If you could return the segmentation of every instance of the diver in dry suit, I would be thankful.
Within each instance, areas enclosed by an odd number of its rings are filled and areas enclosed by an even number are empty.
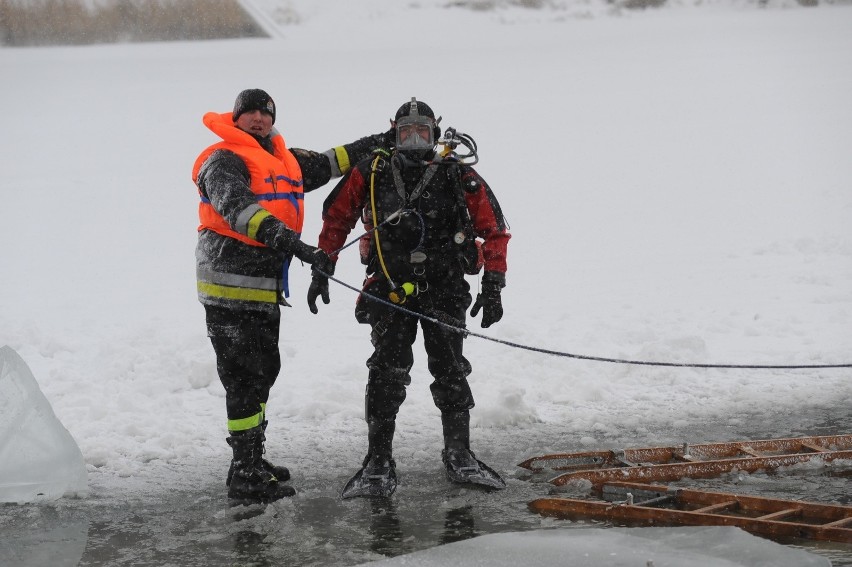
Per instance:
[[[436,151],[441,131],[430,106],[414,98],[400,107],[392,121],[396,145],[388,152],[378,152],[354,166],[341,180],[324,202],[323,225],[317,245],[333,259],[360,218],[372,232],[366,257],[367,278],[355,312],[359,322],[371,324],[373,351],[367,362],[369,370],[366,398],[369,448],[362,468],[347,483],[341,496],[390,496],[398,485],[392,449],[396,415],[405,398],[413,361],[412,349],[419,321],[422,328],[429,370],[434,379],[430,387],[434,402],[441,411],[445,447],[441,455],[450,481],[477,484],[499,489],[506,485],[497,473],[478,460],[470,449],[469,411],[475,403],[467,378],[472,367],[463,354],[463,334],[370,299],[367,294],[402,304],[405,308],[456,327],[465,327],[466,310],[473,300],[464,274],[477,274],[483,261],[485,270],[471,316],[483,311],[481,327],[488,327],[502,318],[501,291],[505,284],[507,246],[510,235],[498,203],[490,188],[472,167]],[[308,296],[309,307],[315,314],[317,297],[329,304],[328,278],[315,268]]]

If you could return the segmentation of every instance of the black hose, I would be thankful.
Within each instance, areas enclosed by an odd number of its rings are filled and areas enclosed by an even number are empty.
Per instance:
[[[670,367],[717,369],[821,369],[852,368],[852,363],[838,364],[788,365],[727,364],[680,363],[668,362],[659,362],[612,358],[575,354],[530,346],[491,337],[469,330],[462,326],[453,325],[437,319],[409,309],[363,291],[327,274],[318,272],[333,281],[360,294],[365,299],[378,302],[407,314],[440,326],[452,332],[463,334],[465,337],[472,336],[515,348],[561,357],[600,362],[606,362],[619,364]]]

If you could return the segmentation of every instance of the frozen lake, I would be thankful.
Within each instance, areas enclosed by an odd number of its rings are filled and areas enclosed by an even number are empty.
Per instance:
[[[498,470],[510,477],[508,489],[491,494],[448,485],[437,457],[431,467],[413,470],[400,463],[401,486],[390,500],[340,500],[337,495],[350,470],[318,470],[310,476],[304,466],[295,472],[294,484],[301,490],[296,498],[267,506],[229,508],[221,488],[221,462],[197,461],[168,465],[151,463],[151,471],[142,478],[99,478],[89,498],[36,505],[0,505],[0,561],[12,551],[16,560],[0,563],[26,567],[49,565],[217,566],[236,565],[312,565],[347,566],[408,553],[485,534],[555,528],[586,529],[609,525],[546,519],[527,511],[526,503],[553,491],[549,484],[527,482],[510,476],[523,472],[507,463],[508,451],[484,452],[479,455],[498,465]],[[829,467],[814,463],[792,466],[772,474],[728,475],[718,480],[680,482],[684,485],[782,498],[852,504],[852,463],[838,461]],[[656,438],[673,442],[698,438],[728,440],[828,434],[834,431],[852,431],[852,421],[845,406],[802,408],[802,415],[812,416],[805,421],[768,412],[737,416],[737,423],[691,423],[681,431],[656,431]],[[556,426],[539,425],[492,433],[504,437],[501,447],[524,443],[545,445],[562,434]],[[782,543],[829,558],[835,566],[852,566],[852,545],[797,540]],[[601,449],[634,446],[629,431],[602,441]],[[42,560],[49,552],[51,561]]]
[[[440,463],[441,433],[421,345],[394,441],[400,486],[391,502],[339,501],[338,492],[367,449],[362,411],[370,333],[353,319],[354,293],[333,286],[332,303],[313,316],[304,302],[310,272],[297,266],[291,271],[292,307],[284,312],[281,343],[283,371],[269,398],[268,457],[291,468],[298,497],[266,508],[231,509],[223,483],[229,460],[223,392],[196,295],[195,254],[198,196],[189,174],[195,157],[216,139],[200,122],[205,111],[227,112],[243,88],[264,88],[277,100],[279,125],[289,145],[320,151],[384,129],[398,106],[414,95],[479,144],[478,170],[493,188],[511,225],[504,319],[485,334],[521,344],[587,355],[673,362],[787,365],[852,363],[852,189],[852,6],[830,4],[807,10],[791,0],[756,3],[721,0],[632,12],[606,0],[554,0],[532,10],[506,0],[491,12],[464,9],[444,0],[257,0],[255,4],[287,21],[276,38],[0,50],[0,108],[7,109],[0,146],[0,340],[24,358],[56,414],[80,446],[91,492],[86,499],[0,507],[0,555],[0,565],[235,565],[354,565],[478,535],[561,527],[583,530],[591,525],[556,521],[529,513],[526,504],[551,488],[516,478],[515,464],[538,453],[851,433],[852,370],[713,370],[625,366],[549,357],[471,338],[465,351],[474,368],[473,450],[508,479],[508,489],[495,495],[449,486]],[[711,488],[849,504],[849,467],[830,466],[801,465],[770,475],[733,476],[706,483]],[[304,239],[314,245],[329,185],[307,196]],[[334,273],[346,282],[360,285],[364,270],[352,248]],[[792,542],[850,567],[850,546]]]

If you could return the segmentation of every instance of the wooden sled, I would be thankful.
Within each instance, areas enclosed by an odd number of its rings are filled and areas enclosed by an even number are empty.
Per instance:
[[[852,544],[852,506],[822,504],[661,486],[619,482],[613,482],[602,485],[603,501],[562,498],[541,498],[530,503],[528,508],[542,515],[570,519],[597,519],[632,525],[693,525],[734,526],[757,535],[776,538],[790,537]]]
[[[819,458],[827,462],[836,459],[852,459],[852,435],[842,435],[687,445],[672,447],[638,448],[613,451],[601,451],[554,454],[534,457],[517,465],[537,473],[545,471],[567,471],[549,480],[553,484],[560,486],[577,479],[589,480],[596,487],[607,481],[636,481],[647,482],[676,480],[682,478],[712,478],[735,470],[745,472],[774,469]]]

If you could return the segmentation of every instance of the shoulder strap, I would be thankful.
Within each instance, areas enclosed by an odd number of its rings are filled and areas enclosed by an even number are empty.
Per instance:
[[[450,165],[449,175],[451,176],[454,193],[456,198],[459,217],[461,224],[467,238],[475,238],[473,224],[464,194],[464,190],[461,181],[461,168],[458,164]]]
[[[413,190],[410,195],[407,196],[399,167],[396,161],[392,159],[391,165],[394,182],[396,189],[403,203],[410,203],[417,199],[431,180],[438,168],[438,164],[434,163],[430,164]]]

